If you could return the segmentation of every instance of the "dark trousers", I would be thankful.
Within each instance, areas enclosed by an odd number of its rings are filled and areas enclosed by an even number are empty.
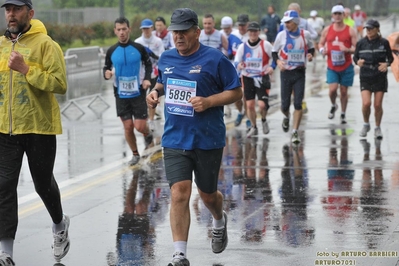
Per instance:
[[[304,96],[305,86],[305,68],[300,68],[298,69],[281,71],[280,75],[281,81],[281,110],[284,112],[289,111],[290,106],[291,102],[291,98],[292,92],[294,95],[294,110],[302,110],[302,101]]]
[[[53,175],[53,169],[56,153],[56,135],[50,135],[26,134],[18,135],[0,134],[0,239],[7,238],[11,238],[15,239],[18,221],[18,205],[17,188],[23,157],[25,152],[28,160],[29,167],[36,191],[41,198],[49,213],[54,223],[59,223],[62,221],[63,213],[62,209],[59,189]]]

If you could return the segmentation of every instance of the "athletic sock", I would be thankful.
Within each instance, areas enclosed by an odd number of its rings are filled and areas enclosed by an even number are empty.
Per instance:
[[[0,240],[0,250],[1,250],[11,256],[12,259],[13,255],[13,251],[14,239],[10,238],[4,238]]]
[[[55,233],[65,230],[65,223],[63,219],[61,222],[57,224],[53,223],[53,233]]]
[[[185,241],[175,241],[174,243],[173,241],[174,248],[176,253],[182,253],[185,255],[182,257],[186,257],[187,253],[186,255],[187,249],[187,242]]]
[[[213,218],[213,228],[222,228],[226,225],[225,224],[224,214],[222,218],[223,219],[217,220]]]

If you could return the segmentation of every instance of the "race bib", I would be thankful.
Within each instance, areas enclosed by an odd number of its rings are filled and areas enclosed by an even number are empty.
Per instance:
[[[261,75],[262,71],[262,58],[246,58],[245,61],[245,68],[247,73]]]
[[[119,80],[119,84],[118,88],[119,92],[118,93],[120,98],[132,98],[136,97],[140,95],[139,87],[138,83],[137,78],[136,76],[132,77],[119,77],[118,82]]]
[[[288,65],[293,66],[304,66],[305,64],[305,53],[303,49],[296,50],[292,49],[293,50],[288,50],[288,56],[287,61]]]
[[[345,64],[345,55],[343,51],[339,51],[333,50],[331,52],[331,59],[333,66],[340,66]]]
[[[166,86],[165,103],[167,112],[170,114],[186,116],[190,116],[190,117],[194,116],[194,109],[191,103],[188,102],[189,99],[196,96],[197,85],[197,81],[192,81],[169,78],[168,77]]]

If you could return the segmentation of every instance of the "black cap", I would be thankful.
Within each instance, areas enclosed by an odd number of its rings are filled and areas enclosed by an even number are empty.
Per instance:
[[[247,24],[248,20],[249,22],[249,18],[247,14],[241,14],[240,15],[239,14],[237,18],[237,22],[239,25],[243,25]]]
[[[165,25],[166,23],[166,22],[164,18],[160,16],[159,16],[154,20],[156,21],[160,21],[164,23]]]
[[[250,22],[248,26],[248,30],[256,31],[260,31],[260,26],[258,22],[254,21],[253,21],[251,22]]]
[[[7,5],[13,5],[22,6],[26,5],[27,6],[31,9],[33,8],[32,1],[30,0],[6,0],[4,4],[0,7],[2,8]]]
[[[368,20],[364,27],[365,28],[379,28],[380,26],[379,22],[377,20],[371,19],[369,20]]]
[[[174,11],[171,17],[171,23],[169,27],[168,28],[169,31],[182,30],[186,30],[190,28],[195,25],[198,25],[198,17],[196,13],[192,10],[188,8],[179,8]]]

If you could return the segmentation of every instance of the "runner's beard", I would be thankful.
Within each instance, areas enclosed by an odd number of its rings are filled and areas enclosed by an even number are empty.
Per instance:
[[[8,29],[10,33],[14,34],[18,34],[24,30],[26,26],[26,24],[19,24],[18,22],[17,26],[8,26]]]

